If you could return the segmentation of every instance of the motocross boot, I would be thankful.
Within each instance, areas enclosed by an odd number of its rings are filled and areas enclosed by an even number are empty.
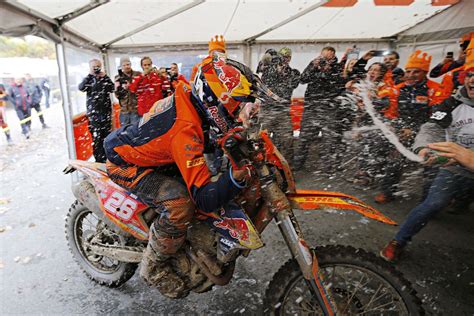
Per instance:
[[[170,260],[173,256],[183,244],[185,240],[185,235],[171,236],[163,232],[156,228],[155,222],[151,227],[150,232],[149,241],[141,262],[140,275],[146,282],[150,286],[157,287],[161,294],[169,298],[179,298],[183,296],[187,293],[185,282],[175,273],[170,264]]]

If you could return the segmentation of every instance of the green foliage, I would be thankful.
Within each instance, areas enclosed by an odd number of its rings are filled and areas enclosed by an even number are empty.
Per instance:
[[[8,37],[0,36],[0,57],[23,57],[56,59],[54,44],[48,41],[44,40],[26,40],[22,38],[12,38]]]

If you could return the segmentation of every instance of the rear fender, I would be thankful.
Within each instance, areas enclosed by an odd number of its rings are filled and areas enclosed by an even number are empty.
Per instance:
[[[106,177],[108,178],[105,166],[105,164],[85,161],[79,160],[70,160],[68,166],[62,171],[66,174],[71,173],[75,171],[79,171],[92,180],[96,181],[101,178]]]
[[[366,217],[391,225],[397,225],[397,223],[379,211],[356,198],[352,196],[337,192],[333,192],[310,190],[296,190],[296,193],[287,194],[287,196],[293,209],[314,210],[334,209],[341,210],[354,211]]]
[[[143,216],[143,212],[150,208],[136,196],[118,185],[111,180],[106,172],[105,165],[100,163],[95,163],[77,160],[71,160],[68,167],[63,171],[67,174],[76,170],[84,174],[87,179],[79,183],[74,184],[72,189],[76,198],[95,213],[105,217],[120,229],[128,233],[141,240],[147,240],[149,228]]]

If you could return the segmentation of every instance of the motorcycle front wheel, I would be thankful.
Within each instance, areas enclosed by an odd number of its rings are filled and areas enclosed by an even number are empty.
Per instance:
[[[324,246],[315,249],[319,265],[324,277],[325,286],[330,289],[337,307],[338,315],[425,315],[420,301],[410,283],[393,266],[376,256],[363,250],[345,246]],[[266,292],[264,307],[264,313],[268,315],[323,315],[322,311],[315,296],[313,295],[307,282],[304,278],[295,259],[290,259],[274,276]]]
[[[126,245],[126,241],[124,237],[118,235],[108,228],[95,214],[77,201],[70,208],[66,218],[65,232],[69,248],[75,260],[79,265],[81,269],[89,278],[98,283],[110,287],[119,287],[130,279],[134,274],[138,264],[118,261],[105,256],[97,255],[91,252],[89,245],[93,239],[99,235],[102,244],[120,245],[122,246]]]

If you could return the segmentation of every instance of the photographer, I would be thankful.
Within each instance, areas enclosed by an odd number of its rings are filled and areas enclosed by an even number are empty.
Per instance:
[[[334,135],[335,117],[337,106],[334,100],[343,90],[342,66],[338,61],[333,47],[327,46],[322,49],[321,53],[318,57],[311,61],[302,74],[300,80],[300,84],[308,84],[305,94],[304,109],[301,125],[298,150],[295,153],[295,169],[297,170],[302,168],[306,160],[310,144],[316,142],[321,132],[322,137],[320,141],[321,146],[319,147],[320,159],[328,158],[324,163],[327,172],[331,172],[332,164],[333,147],[331,142]]]
[[[143,70],[143,74],[136,76],[130,85],[129,90],[137,95],[137,112],[140,117],[147,113],[156,101],[163,99],[162,88],[162,81],[161,77],[158,73],[158,70],[153,65],[152,61],[150,57],[145,56],[141,60],[141,66]]]
[[[185,77],[183,77],[185,76],[181,74],[180,75],[178,66],[176,63],[172,63],[168,71],[168,68],[167,70],[168,74],[171,85],[171,90],[174,92],[176,88],[176,87],[180,81],[185,82],[183,83],[189,84],[189,83]]]
[[[130,59],[127,57],[121,57],[120,62],[121,67],[118,71],[118,75],[115,78],[115,94],[119,101],[121,107],[120,116],[120,124],[123,125],[132,124],[139,120],[139,117],[137,113],[137,96],[129,90],[129,86],[132,81],[134,77],[141,75],[141,73],[132,69]]]
[[[470,43],[474,38],[474,31],[464,35],[459,41],[460,47],[457,60],[454,60],[454,52],[448,52],[443,61],[433,68],[430,72],[430,77],[435,78],[439,77],[451,71],[463,66],[466,61],[466,55],[468,47]],[[457,86],[454,87],[457,88]]]
[[[383,57],[383,62],[388,70],[384,77],[384,83],[392,87],[402,82],[405,74],[403,70],[398,67],[400,56],[396,51],[387,51],[387,52],[379,50],[370,50],[363,55],[356,63],[353,67],[353,76],[363,77],[366,72],[365,68],[369,60],[375,57]]]
[[[161,76],[162,82],[162,93],[164,98],[165,98],[173,94],[169,76],[169,68],[164,67],[160,67],[159,70],[159,75]]]
[[[262,81],[267,85],[269,89],[280,97],[286,102],[269,104],[262,108],[261,116],[265,127],[273,133],[273,140],[277,148],[282,151],[283,156],[291,162],[293,158],[292,146],[293,140],[293,132],[290,113],[291,97],[294,89],[299,85],[300,73],[297,69],[292,69],[289,65],[292,56],[292,52],[290,48],[284,47],[277,54],[273,56],[270,62],[264,70],[262,77]]]
[[[112,81],[102,70],[100,61],[96,59],[93,59],[89,61],[90,72],[83,80],[78,87],[79,90],[87,93],[87,110],[86,114],[89,120],[89,129],[92,135],[93,141],[93,152],[96,162],[105,162],[105,152],[103,146],[104,140],[111,130],[112,124],[111,118],[112,112],[112,106],[109,93],[114,92],[114,84]]]

